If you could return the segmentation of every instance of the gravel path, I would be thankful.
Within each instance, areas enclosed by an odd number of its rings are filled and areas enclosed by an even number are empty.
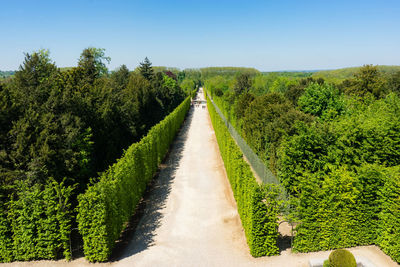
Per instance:
[[[280,256],[253,258],[250,255],[231,190],[225,172],[207,110],[200,107],[194,107],[190,111],[185,124],[176,141],[164,167],[155,181],[148,195],[142,217],[137,225],[132,239],[124,249],[118,252],[118,257],[113,263],[97,264],[90,264],[82,258],[70,262],[60,261],[40,261],[36,262],[4,264],[4,266],[92,266],[97,265],[130,266],[275,266],[279,267],[308,266],[308,260],[315,258],[328,258],[329,251],[325,252],[293,254],[289,250],[283,251]],[[350,249],[355,255],[367,258],[378,267],[399,266],[375,246],[369,246]]]

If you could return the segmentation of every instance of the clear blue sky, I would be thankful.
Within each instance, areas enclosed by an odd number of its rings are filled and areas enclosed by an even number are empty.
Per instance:
[[[112,60],[108,67],[112,70],[124,63],[132,70],[147,55],[154,65],[174,66],[180,68],[214,66],[239,66],[254,67],[262,71],[282,70],[324,69],[372,64],[400,65],[400,0],[365,0],[361,1],[323,0],[313,1],[305,0],[297,1],[281,0],[248,1],[222,0],[177,1],[133,0],[129,1],[111,0],[70,0],[66,1],[56,0],[0,0],[0,22],[1,26],[0,51],[0,70],[14,70],[23,62],[24,52],[31,52],[42,48],[50,50],[50,55],[59,67],[75,66],[82,50],[89,46],[104,48]]]

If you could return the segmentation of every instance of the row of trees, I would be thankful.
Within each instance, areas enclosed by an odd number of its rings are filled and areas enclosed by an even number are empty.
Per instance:
[[[288,78],[291,82],[277,91],[270,91],[271,85],[263,95],[255,85],[258,76],[252,78],[245,74],[239,75],[234,79],[214,77],[204,82],[214,96],[214,100],[251,147],[279,178],[281,183],[290,195],[291,216],[299,222],[294,245],[298,251],[310,251],[358,245],[377,244],[395,260],[400,261],[398,235],[389,229],[375,226],[380,224],[387,225],[387,221],[395,225],[400,225],[400,215],[392,215],[393,210],[385,202],[395,203],[400,197],[397,189],[389,195],[384,194],[398,182],[400,178],[396,172],[400,163],[400,99],[398,90],[400,73],[382,74],[376,66],[366,65],[358,70],[353,77],[336,84],[325,83],[322,78],[316,79],[309,77],[304,79]]]
[[[81,53],[77,67],[62,69],[58,68],[50,58],[48,52],[43,50],[26,55],[23,63],[13,77],[0,84],[0,205],[1,212],[0,227],[2,248],[13,247],[11,256],[0,251],[0,260],[7,261],[14,259],[55,258],[61,255],[68,256],[63,243],[70,233],[64,230],[75,225],[77,195],[85,191],[89,183],[97,181],[98,173],[106,169],[120,157],[125,149],[142,138],[152,126],[159,122],[182,102],[186,95],[179,85],[177,78],[165,71],[155,73],[147,57],[133,73],[124,65],[115,71],[110,73],[105,65],[111,60],[106,56],[104,49],[88,48]],[[42,248],[45,241],[40,235],[43,224],[53,230],[64,229],[62,234],[49,234],[53,248],[50,252],[33,252],[35,247]],[[48,203],[58,198],[66,200],[61,207]],[[52,223],[50,227],[40,220],[45,212]],[[188,90],[193,89],[194,85],[187,85]],[[23,244],[30,244],[25,250]]]

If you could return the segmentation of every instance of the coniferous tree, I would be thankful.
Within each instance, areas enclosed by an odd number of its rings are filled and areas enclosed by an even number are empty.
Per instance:
[[[144,60],[144,62],[141,62],[140,65],[139,70],[142,76],[149,81],[151,81],[154,75],[154,71],[152,67],[152,64],[147,57]]]
[[[108,73],[108,70],[105,64],[105,62],[109,63],[111,59],[105,56],[105,49],[99,48],[90,47],[85,49],[84,49],[79,59],[78,66],[84,70],[86,79],[91,83],[93,83],[95,79],[99,77]]]
[[[129,70],[126,65],[122,65],[117,71],[113,72],[112,77],[113,81],[114,80],[116,87],[120,90],[121,90],[125,89],[129,81]]]

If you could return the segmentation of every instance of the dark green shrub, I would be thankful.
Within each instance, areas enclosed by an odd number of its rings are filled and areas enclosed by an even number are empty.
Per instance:
[[[337,249],[339,250],[334,250],[329,256],[329,266],[332,267],[355,267],[357,266],[356,261],[354,255],[350,252],[346,250],[342,249]]]
[[[115,242],[119,237],[124,225],[133,214],[136,207],[142,197],[144,190],[156,171],[159,164],[166,154],[190,107],[190,97],[188,97],[170,114],[162,121],[158,124],[154,126],[142,140],[128,148],[121,159],[120,159],[105,172],[101,176],[99,182],[88,187],[85,193],[78,196],[79,202],[77,220],[79,230],[83,238],[85,257],[90,261],[104,261],[108,260],[114,246]]]

